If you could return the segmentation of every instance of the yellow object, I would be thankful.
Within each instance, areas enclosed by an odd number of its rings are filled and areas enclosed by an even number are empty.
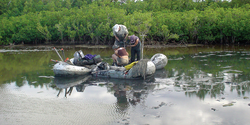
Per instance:
[[[138,64],[138,61],[134,61],[136,62],[132,62],[131,64],[125,66],[125,69],[128,70],[132,68],[137,62]]]

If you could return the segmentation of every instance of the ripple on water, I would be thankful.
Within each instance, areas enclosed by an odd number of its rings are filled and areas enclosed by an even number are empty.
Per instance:
[[[126,109],[123,105],[117,104],[113,104],[101,102],[82,101],[78,99],[62,98],[45,98],[33,97],[21,92],[14,90],[4,89],[3,91],[0,87],[1,100],[0,103],[1,107],[0,108],[1,116],[0,120],[2,124],[32,124],[39,123],[46,124],[111,124],[117,122],[117,119],[121,119],[126,113]],[[57,121],[56,123],[53,121]]]

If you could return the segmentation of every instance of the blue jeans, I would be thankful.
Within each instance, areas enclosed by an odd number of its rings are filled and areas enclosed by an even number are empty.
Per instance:
[[[140,57],[141,53],[140,48],[136,47],[132,47],[131,50],[131,62],[134,62],[135,60],[135,54],[137,57],[137,61],[141,60],[140,59]]]

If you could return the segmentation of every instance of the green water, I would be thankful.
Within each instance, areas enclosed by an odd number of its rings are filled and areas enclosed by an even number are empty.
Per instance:
[[[236,124],[247,125],[250,121],[248,117],[250,110],[250,99],[249,101],[250,83],[250,51],[249,46],[215,46],[193,47],[167,48],[144,48],[144,58],[150,58],[157,53],[164,53],[168,58],[168,64],[164,69],[156,71],[154,78],[146,80],[131,80],[109,79],[103,79],[86,76],[70,78],[55,77],[52,69],[54,64],[50,59],[60,60],[57,54],[52,47],[45,47],[30,46],[28,47],[2,47],[0,50],[0,58],[1,62],[0,73],[0,106],[0,123],[7,124],[112,124],[162,124],[160,125],[173,124],[217,124],[221,125]],[[68,46],[64,48],[65,57],[72,58],[75,51],[82,50],[84,54],[100,54],[104,61],[111,64],[112,61],[111,56],[113,52],[111,48],[105,48],[103,49]],[[58,52],[62,55],[61,51]]]

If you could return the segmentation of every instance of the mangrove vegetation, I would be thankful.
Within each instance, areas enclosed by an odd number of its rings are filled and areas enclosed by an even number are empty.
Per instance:
[[[0,25],[0,45],[27,44],[76,44],[99,45],[113,45],[114,39],[112,32],[112,27],[116,24],[122,24],[127,26],[130,35],[134,34],[142,38],[146,35],[144,43],[149,45],[154,44],[164,45],[172,43],[184,43],[207,44],[224,44],[232,43],[243,44],[249,42],[250,38],[250,0],[187,0],[145,0],[141,1],[127,0],[70,0],[1,0],[0,5],[0,21],[2,25]]]

